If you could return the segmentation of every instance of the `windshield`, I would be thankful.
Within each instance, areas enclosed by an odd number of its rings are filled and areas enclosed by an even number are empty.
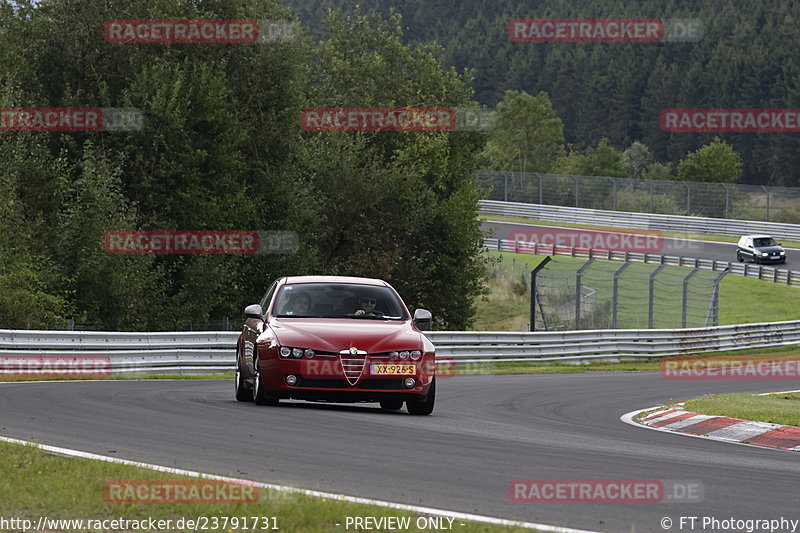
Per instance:
[[[759,247],[778,246],[777,242],[772,238],[755,238],[754,241],[754,247]]]
[[[284,285],[276,295],[273,310],[275,316],[285,318],[337,318],[387,320],[407,320],[408,316],[401,302],[392,289],[382,286],[341,283],[299,283]]]

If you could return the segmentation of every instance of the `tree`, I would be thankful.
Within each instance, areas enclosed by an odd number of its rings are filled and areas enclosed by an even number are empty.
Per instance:
[[[549,172],[564,142],[563,124],[556,114],[547,94],[542,92],[535,96],[520,91],[507,91],[502,101],[497,105],[495,121],[486,142],[486,155],[491,167],[496,170],[511,170],[523,172]]]
[[[715,138],[712,142],[689,154],[679,163],[677,170],[677,179],[685,181],[734,183],[738,181],[742,173],[742,163],[741,156],[725,141]]]
[[[386,279],[399,291],[410,306],[430,308],[437,328],[467,329],[474,313],[474,299],[482,293],[486,273],[477,212],[479,195],[473,176],[483,138],[480,132],[331,132],[307,133],[303,143],[304,155],[300,158],[303,189],[298,202],[307,217],[303,224],[308,239],[314,242],[312,273],[361,275]],[[401,107],[459,107],[470,105],[469,73],[461,75],[443,65],[443,49],[429,45],[406,46],[402,42],[402,19],[395,13],[386,20],[375,14],[346,16],[332,11],[327,22],[331,37],[319,44],[314,62],[314,83],[308,95],[308,106]]]
[[[644,144],[638,141],[634,141],[622,154],[621,163],[630,169],[627,177],[637,179],[642,179],[648,168],[655,163],[655,160],[652,151]]]

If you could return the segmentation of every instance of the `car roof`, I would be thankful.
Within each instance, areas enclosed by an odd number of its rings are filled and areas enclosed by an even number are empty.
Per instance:
[[[772,238],[772,236],[771,235],[761,234],[756,234],[752,235],[743,235],[742,238],[754,238],[752,239],[759,238]]]
[[[285,284],[306,283],[348,283],[381,286],[388,286],[388,283],[380,279],[359,277],[341,276],[290,276],[284,278]]]

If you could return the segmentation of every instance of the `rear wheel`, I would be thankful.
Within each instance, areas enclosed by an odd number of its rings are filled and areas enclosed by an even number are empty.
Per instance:
[[[380,405],[383,410],[394,411],[401,409],[403,405],[403,400],[386,400],[380,402]]]
[[[279,398],[276,396],[265,391],[264,388],[263,382],[260,377],[260,371],[257,370],[254,378],[253,395],[253,400],[256,405],[266,405],[277,406],[279,403]]]
[[[430,415],[434,408],[435,398],[435,380],[433,380],[430,385],[429,392],[425,399],[421,401],[406,401],[406,405],[409,413],[413,415]]]
[[[737,251],[737,255],[736,255],[738,263],[739,262],[743,262],[743,259],[741,253]]]

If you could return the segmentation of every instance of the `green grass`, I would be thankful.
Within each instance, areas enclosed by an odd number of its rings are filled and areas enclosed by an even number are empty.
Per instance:
[[[766,396],[732,393],[707,396],[687,401],[685,405],[686,410],[708,415],[723,416],[748,420],[795,426],[800,426],[800,393],[766,395]]]
[[[254,493],[259,499],[252,503],[225,504],[205,503],[188,504],[128,503],[124,504],[109,502],[104,499],[104,486],[108,481],[141,480],[198,480],[141,468],[85,459],[76,459],[50,455],[34,447],[0,442],[0,510],[0,517],[32,520],[35,526],[40,516],[58,519],[171,519],[204,517],[275,517],[279,531],[320,533],[343,531],[346,516],[412,516],[410,531],[425,531],[414,528],[417,514],[373,506],[266,490]],[[452,529],[467,532],[519,532],[532,530],[515,527],[501,527],[455,520]],[[245,530],[229,528],[206,529],[212,531],[240,532]],[[67,532],[88,530],[58,529]],[[168,531],[177,531],[174,526]]]
[[[503,222],[528,224],[559,227],[583,229],[619,231],[634,231],[641,228],[623,228],[595,225],[579,224],[575,224],[557,221],[551,221],[533,218],[493,215],[482,213],[479,219]],[[738,243],[739,236],[697,233],[662,231],[661,235],[665,237],[733,243]],[[782,246],[788,248],[800,248],[800,242],[780,239],[779,240]],[[735,257],[730,260],[735,260]]]
[[[719,325],[795,320],[800,319],[800,290],[767,281],[732,275],[727,275],[720,283]],[[478,300],[476,318],[472,329],[476,331],[524,331],[529,322],[530,310],[530,295],[516,282],[493,278],[489,283],[490,292],[486,300]],[[659,275],[659,280],[672,282],[680,290],[672,290],[664,284],[656,288],[656,310],[658,321],[654,327],[680,327],[680,317],[682,308],[681,279],[691,271],[688,267],[666,266]],[[647,328],[647,307],[646,292],[634,304],[619,301],[618,323],[621,328]],[[597,260],[587,273],[592,275],[594,287],[611,295],[612,273],[622,266],[623,262]],[[638,284],[647,291],[647,276],[659,266],[655,264],[631,263],[622,276],[622,280],[645,279]],[[528,272],[547,256],[542,255],[491,251],[490,255],[497,256],[523,264]],[[576,268],[585,263],[586,259],[559,256],[554,259],[565,268]],[[708,271],[699,271],[694,280],[703,279],[708,282],[719,274]],[[621,292],[624,287],[621,281]]]

